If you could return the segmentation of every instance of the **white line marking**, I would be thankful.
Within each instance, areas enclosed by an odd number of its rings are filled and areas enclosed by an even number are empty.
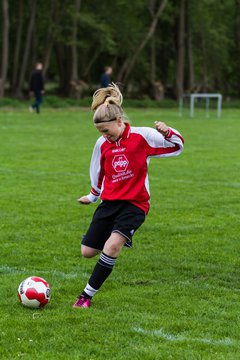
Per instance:
[[[229,292],[227,291],[236,292],[240,292],[240,289],[238,288],[229,288],[219,285],[218,287],[207,283],[206,282],[202,282],[200,285],[200,282],[196,282],[192,281],[193,282],[187,281],[179,281],[178,284],[186,286],[190,286],[195,288],[199,288],[200,287],[205,289],[209,289],[221,291],[224,291]]]
[[[68,172],[50,171],[43,171],[39,170],[27,169],[21,168],[23,169],[5,168],[0,168],[0,172],[9,173],[16,173],[29,174],[40,175],[44,175],[67,176],[71,176],[82,177],[86,177],[86,175],[79,172]]]
[[[67,273],[59,271],[53,270],[48,270],[32,269],[28,269],[24,268],[20,269],[6,265],[2,265],[1,267],[0,265],[0,273],[7,274],[27,274],[32,273],[32,277],[35,274],[39,273],[44,274],[49,274],[52,276],[54,276],[62,278],[85,278],[89,277],[89,274],[85,272],[77,273]]]
[[[188,184],[192,184],[196,186],[204,185],[209,186],[207,185],[212,186],[216,185],[230,187],[238,188],[240,187],[240,183],[232,183],[217,181],[205,181],[181,179],[171,179],[172,182],[179,183]],[[151,177],[152,182],[153,181],[157,181],[159,184],[159,178],[155,177]]]
[[[200,343],[215,345],[223,345],[225,346],[232,345],[236,344],[236,340],[233,340],[229,338],[221,339],[217,340],[209,338],[190,338],[185,336],[179,335],[173,335],[165,332],[162,328],[158,330],[146,330],[142,328],[135,328],[134,326],[133,331],[134,331],[138,333],[141,333],[145,335],[157,336],[162,338],[165,340],[173,342],[181,342],[186,341]]]
[[[67,273],[55,270],[49,270],[31,269],[27,269],[25,268],[19,269],[15,267],[11,267],[7,265],[1,265],[0,268],[0,273],[5,274],[20,274],[39,273],[43,273],[62,278],[78,278],[76,277],[88,278],[90,274],[85,272],[77,273]],[[222,291],[240,292],[240,289],[236,288],[228,288],[221,286],[218,287],[207,283],[201,283],[203,284],[186,281],[179,281],[175,283],[185,286],[198,287],[198,288],[211,289],[215,290]],[[161,282],[162,281],[152,280],[150,285],[156,284]]]

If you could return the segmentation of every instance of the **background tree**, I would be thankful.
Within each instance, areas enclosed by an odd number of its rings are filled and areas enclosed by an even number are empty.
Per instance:
[[[43,76],[46,77],[51,59],[53,46],[56,36],[56,29],[58,26],[58,0],[51,0],[51,11],[49,12],[49,16],[46,21],[47,21],[44,27],[47,27],[47,34],[43,42],[45,44],[43,53],[41,57],[42,57],[44,66],[43,71]]]
[[[14,95],[15,91],[17,85],[19,68],[20,53],[23,29],[23,0],[19,0],[18,3],[18,8],[16,12],[16,17],[15,21],[16,21],[15,25],[16,31],[16,37],[14,55],[12,75],[12,83],[13,93]]]
[[[31,0],[29,6],[30,4],[31,13],[27,30],[26,40],[24,49],[22,61],[19,72],[19,77],[16,88],[16,96],[20,98],[24,95],[22,93],[24,82],[26,78],[26,72],[29,61],[31,48],[30,49],[33,32],[35,23],[36,7],[37,5],[36,0]]]
[[[121,82],[124,87],[124,92],[133,97],[149,97],[160,99],[164,96],[175,98],[189,91],[219,91],[228,96],[236,97],[240,95],[239,83],[240,79],[239,65],[240,53],[240,0],[201,0],[140,0],[136,1],[122,0],[93,2],[89,0],[51,0],[47,1],[25,0],[2,0],[0,8],[1,28],[0,47],[2,54],[0,66],[0,96],[13,94],[20,98],[28,94],[29,78],[35,62],[41,60],[44,64],[44,74],[47,84],[52,82],[51,91],[60,95],[78,97],[90,94],[99,85],[100,75],[105,65],[113,66],[113,80]],[[79,88],[74,93],[71,85],[74,80]]]
[[[78,22],[81,0],[75,0],[75,5],[73,17],[72,39],[72,71],[71,78],[74,80],[78,80],[78,60],[77,41],[77,34]]]
[[[195,85],[194,67],[193,56],[193,44],[192,33],[191,14],[191,1],[187,0],[186,9],[186,33],[187,41],[186,39],[187,55],[187,65],[188,69],[187,76],[187,88],[189,92],[190,92],[194,91]]]
[[[147,43],[151,38],[153,36],[161,14],[166,6],[168,0],[161,0],[156,11],[153,15],[152,20],[148,29],[146,33],[134,52],[134,54],[130,60],[129,58],[129,62],[127,66],[124,74],[123,81],[126,82],[141,52],[143,50]]]
[[[3,0],[2,3],[2,15],[3,19],[2,26],[2,61],[1,65],[0,84],[0,97],[1,99],[4,95],[5,87],[5,83],[7,79],[8,62],[9,46],[9,17],[8,0]]]
[[[182,97],[184,90],[184,79],[185,57],[185,31],[186,17],[185,15],[186,11],[185,6],[186,8],[186,1],[184,0],[180,0],[179,2],[178,15],[179,13],[178,22],[178,27],[177,48],[177,56],[176,77],[176,92],[177,98],[178,98]]]

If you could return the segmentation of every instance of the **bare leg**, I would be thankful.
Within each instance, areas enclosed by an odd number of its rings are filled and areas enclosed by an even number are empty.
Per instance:
[[[118,256],[122,248],[126,241],[126,238],[120,233],[115,232],[110,235],[104,246],[103,250],[97,263],[94,268],[91,276],[84,290],[81,295],[77,301],[74,305],[74,307],[90,307],[90,300],[102,285],[111,273]],[[83,256],[88,257],[92,257],[96,255],[101,251],[82,245],[82,252]]]
[[[104,246],[103,251],[105,254],[113,257],[117,257],[126,241],[126,238],[122,235],[116,232],[115,232],[111,234],[109,238],[106,242]],[[100,253],[101,251],[97,249],[92,248],[85,245],[81,245],[81,252],[84,257],[89,258],[93,257]]]
[[[100,253],[100,250],[96,249],[83,245],[81,245],[81,252],[84,257],[89,258],[93,257]]]
[[[113,257],[117,257],[119,254],[126,241],[126,238],[121,234],[117,232],[113,232],[109,238],[106,242],[104,246],[103,251],[106,255]]]

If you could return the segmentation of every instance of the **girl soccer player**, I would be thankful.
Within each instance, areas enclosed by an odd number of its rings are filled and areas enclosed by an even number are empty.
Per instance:
[[[179,132],[169,127],[163,122],[155,122],[156,129],[145,127],[134,127],[130,126],[122,111],[122,95],[117,85],[113,84],[105,88],[98,89],[93,96],[92,108],[94,112],[93,121],[96,128],[102,135],[96,142],[93,152],[90,166],[91,190],[89,194],[78,199],[80,203],[86,205],[97,201],[100,196],[102,201],[96,210],[89,228],[82,241],[81,250],[83,256],[89,258],[101,253],[85,288],[72,307],[90,308],[91,299],[100,288],[112,271],[118,256],[123,246],[131,247],[133,234],[143,223],[149,210],[149,202],[150,198],[148,178],[148,165],[151,157],[166,157],[179,155],[182,151],[184,141]]]

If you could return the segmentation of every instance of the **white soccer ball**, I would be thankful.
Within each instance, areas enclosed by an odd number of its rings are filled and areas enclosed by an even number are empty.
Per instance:
[[[18,291],[18,296],[22,304],[25,306],[33,308],[42,308],[47,305],[50,300],[51,293],[51,289],[50,286],[47,281],[42,278],[34,276],[26,278],[24,281],[23,280],[19,286]]]

